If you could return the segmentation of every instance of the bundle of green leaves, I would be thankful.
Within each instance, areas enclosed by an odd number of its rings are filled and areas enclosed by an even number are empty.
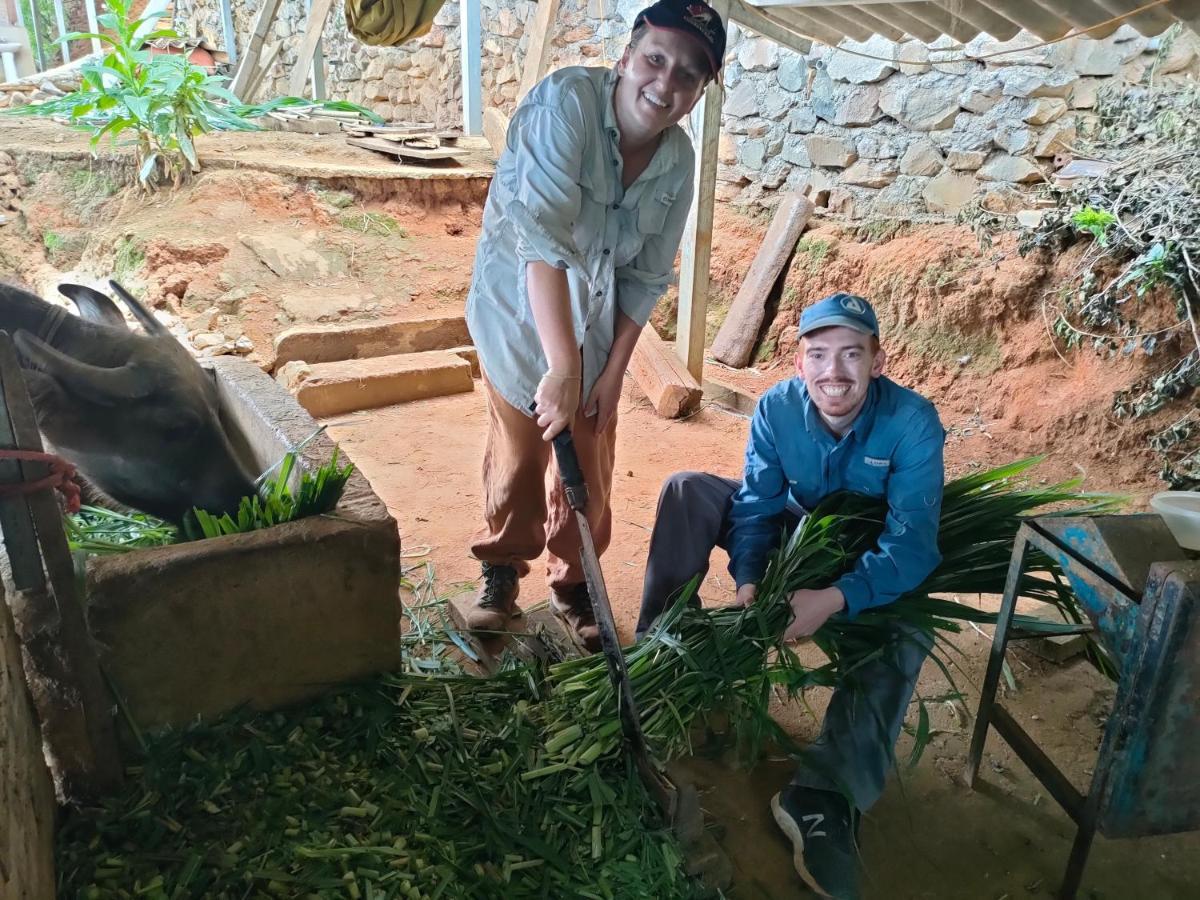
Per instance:
[[[933,657],[954,683],[947,664],[951,658],[944,634],[959,631],[961,622],[994,623],[997,615],[938,595],[1003,592],[1015,535],[1025,514],[1073,503],[1072,515],[1111,509],[1113,497],[1078,493],[1076,481],[1032,489],[1019,486],[1017,478],[1040,459],[1034,458],[954,480],[946,485],[938,539],[942,560],[920,587],[885,606],[869,609],[852,619],[840,616],[830,619],[812,638],[829,660],[816,668],[805,667],[781,637],[791,617],[789,594],[800,588],[820,588],[832,583],[874,545],[884,525],[886,509],[880,500],[842,492],[826,499],[785,538],[773,556],[752,606],[702,609],[688,603],[695,590],[694,582],[643,639],[625,653],[645,735],[659,757],[670,758],[687,751],[693,722],[716,709],[730,710],[745,755],[754,759],[768,737],[787,747],[790,742],[768,713],[773,685],[796,697],[812,687],[853,685],[856,671],[897,639],[897,629],[934,646]],[[574,765],[618,753],[621,740],[617,702],[602,656],[567,661],[551,669],[550,727],[544,760]],[[1059,613],[1062,623],[1031,616],[1016,617],[1023,630],[1049,635],[1065,631],[1083,620],[1073,597],[1048,557],[1038,556],[1034,564],[1045,576],[1026,575],[1020,586],[1022,596],[1044,602]]]

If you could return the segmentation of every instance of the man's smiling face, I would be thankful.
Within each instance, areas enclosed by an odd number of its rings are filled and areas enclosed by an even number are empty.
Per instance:
[[[872,379],[882,374],[886,355],[872,336],[844,326],[833,326],[808,333],[802,338],[796,360],[796,374],[806,382],[810,397],[829,425],[848,425],[862,408]]]

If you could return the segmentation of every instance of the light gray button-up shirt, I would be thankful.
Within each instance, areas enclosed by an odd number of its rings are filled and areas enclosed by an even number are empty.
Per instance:
[[[642,326],[668,286],[692,199],[694,155],[690,140],[677,124],[666,131],[651,162],[627,191],[623,188],[618,126],[612,104],[617,75],[613,69],[570,67],[555,71],[531,90],[514,114],[487,198],[467,306],[468,326],[487,378],[513,407],[527,412],[547,364],[530,308],[525,271],[527,262],[540,260],[567,271],[574,334],[582,353],[583,394],[586,399],[609,357],[618,310]]]

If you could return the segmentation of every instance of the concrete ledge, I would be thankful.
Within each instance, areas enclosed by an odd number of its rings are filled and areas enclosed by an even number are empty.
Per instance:
[[[452,352],[434,351],[314,364],[306,371],[296,390],[296,397],[301,406],[315,417],[326,417],[337,414],[473,390],[472,367],[469,361]]]
[[[287,329],[275,339],[275,369],[297,359],[312,364],[454,348],[471,343],[464,316],[454,316],[354,325],[311,326]]]
[[[395,668],[399,662],[399,540],[395,522],[361,473],[355,472],[335,513],[255,532],[89,560],[87,572],[88,617],[102,661],[141,727],[179,725],[241,706],[270,708],[307,698],[335,684]],[[214,361],[224,414],[261,470],[277,462],[288,448],[313,435],[318,426],[275,381],[245,360],[224,358]],[[334,445],[322,433],[300,452],[300,464],[309,467],[330,457]]]

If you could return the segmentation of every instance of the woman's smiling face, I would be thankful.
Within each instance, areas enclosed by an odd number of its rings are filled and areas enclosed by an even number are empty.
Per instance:
[[[707,55],[695,39],[676,31],[646,25],[646,30],[628,46],[617,68],[621,77],[616,89],[614,101],[623,137],[635,140],[652,138],[678,122],[691,111],[702,95],[710,75],[710,65]]]

